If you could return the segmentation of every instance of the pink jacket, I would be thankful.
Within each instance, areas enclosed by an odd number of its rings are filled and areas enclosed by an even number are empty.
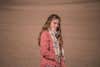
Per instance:
[[[40,67],[47,67],[51,66],[49,67],[56,67],[57,66],[57,62],[55,60],[55,56],[56,58],[55,53],[53,47],[53,42],[51,37],[48,31],[43,31],[41,35],[40,46],[40,54],[41,56]],[[61,65],[63,65],[59,67],[64,67],[64,62],[63,59]],[[49,65],[49,66],[48,66],[48,65]]]

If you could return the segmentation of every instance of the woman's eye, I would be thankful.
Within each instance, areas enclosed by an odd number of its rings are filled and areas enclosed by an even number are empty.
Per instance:
[[[56,22],[54,22],[54,24],[59,24]]]

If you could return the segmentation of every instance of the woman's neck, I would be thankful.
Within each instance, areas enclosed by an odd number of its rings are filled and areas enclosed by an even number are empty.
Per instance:
[[[56,32],[56,30],[52,28],[49,28],[50,31],[55,32]]]

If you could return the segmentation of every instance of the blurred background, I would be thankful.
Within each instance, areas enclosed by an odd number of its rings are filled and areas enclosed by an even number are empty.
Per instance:
[[[48,16],[53,13],[54,14],[58,14],[61,18],[62,20],[61,25],[63,36],[65,53],[66,61],[66,67],[100,67],[100,0],[0,0],[0,67],[40,67],[39,62],[40,64],[40,56],[38,42],[38,36],[40,31]]]

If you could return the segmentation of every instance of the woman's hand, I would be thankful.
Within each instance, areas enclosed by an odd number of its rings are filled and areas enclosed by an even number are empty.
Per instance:
[[[59,63],[61,62],[61,56],[58,56],[56,55],[55,61]]]

